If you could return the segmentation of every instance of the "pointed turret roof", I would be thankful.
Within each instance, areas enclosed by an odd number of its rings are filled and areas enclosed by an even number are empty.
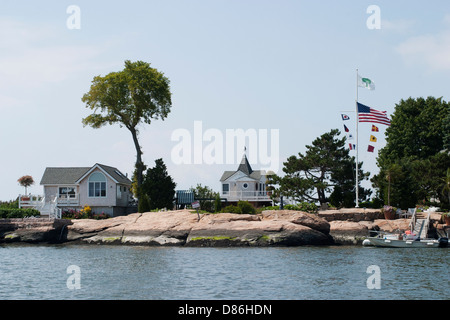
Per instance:
[[[238,171],[241,171],[247,175],[251,175],[253,171],[249,163],[245,153],[244,154],[240,164],[238,168]]]
[[[249,162],[246,156],[245,151],[244,154],[237,170],[235,171],[225,171],[222,176],[220,180],[222,182],[226,180],[232,176],[236,173],[240,171],[250,178],[251,180],[255,180],[257,181],[261,179],[261,176],[266,175],[265,171],[263,170],[256,170],[254,171],[251,167]]]

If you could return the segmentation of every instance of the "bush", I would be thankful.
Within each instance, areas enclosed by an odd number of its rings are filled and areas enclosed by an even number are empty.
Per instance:
[[[234,205],[229,205],[222,209],[222,212],[225,213],[241,213],[240,210],[240,208]]]
[[[150,200],[148,195],[144,193],[141,193],[138,204],[138,212],[140,213],[149,212],[151,209]]]
[[[19,202],[18,197],[16,200],[6,201],[5,202],[1,201],[0,202],[0,208],[8,208],[10,209],[15,208],[19,208],[18,204]]]
[[[110,216],[103,212],[100,214],[94,214],[92,215],[92,219],[99,220],[108,219],[109,217]]]
[[[254,207],[247,201],[239,201],[238,204],[239,209],[241,214],[255,214],[256,211]]]
[[[279,206],[266,206],[261,209],[265,210],[279,210]]]
[[[311,213],[316,213],[318,210],[317,204],[305,202],[301,202],[301,203],[294,205],[292,205],[288,204],[283,207],[287,210],[293,210],[306,212]]]
[[[317,205],[313,203],[303,202],[295,205],[288,204],[284,205],[284,210],[302,211],[305,212],[312,213],[316,213],[318,209]],[[263,210],[280,210],[280,206],[268,206],[263,208]]]
[[[238,205],[236,206],[234,205],[230,205],[222,209],[222,212],[225,213],[247,214],[254,214],[256,213],[256,209],[247,201],[238,201]]]
[[[67,209],[62,211],[62,218],[65,219],[96,219],[94,220],[108,219],[109,217],[108,215],[103,212],[100,214],[95,214],[89,206],[85,206],[83,209],[79,210],[71,209]]]
[[[38,210],[30,208],[0,208],[0,218],[6,219],[14,218],[18,218],[33,217],[40,216],[40,212]]]

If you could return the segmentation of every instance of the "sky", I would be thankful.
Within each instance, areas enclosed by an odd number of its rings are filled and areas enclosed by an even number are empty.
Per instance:
[[[290,156],[305,152],[306,148],[317,137],[338,127],[344,137],[343,123],[355,134],[356,71],[375,82],[376,90],[358,89],[358,102],[392,115],[400,99],[434,96],[449,101],[450,47],[450,4],[449,0],[419,1],[372,1],[352,0],[340,1],[260,0],[54,1],[0,1],[0,201],[12,200],[25,191],[16,181],[23,175],[31,175],[36,183],[28,189],[28,193],[43,194],[43,188],[39,183],[46,167],[89,167],[99,163],[115,167],[131,176],[137,158],[130,132],[117,124],[96,129],[83,126],[81,120],[92,112],[80,100],[88,91],[94,77],[123,69],[125,60],[148,62],[170,79],[172,106],[169,117],[139,127],[139,140],[142,147],[144,164],[153,168],[155,159],[162,158],[180,190],[201,184],[220,192],[220,177],[225,170],[236,170],[244,151],[227,133],[248,133],[247,152],[253,170],[270,169],[281,175],[284,161]],[[363,170],[377,174],[376,158],[378,150],[384,146],[385,126],[380,125],[374,152],[367,152],[371,125],[360,123],[359,128],[359,161],[364,161]],[[341,113],[349,114],[350,120],[342,122]]]

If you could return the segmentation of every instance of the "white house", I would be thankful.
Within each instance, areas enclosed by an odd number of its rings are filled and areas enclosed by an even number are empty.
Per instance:
[[[245,154],[244,153],[241,163],[236,171],[225,171],[220,179],[222,187],[221,197],[226,199],[230,203],[238,202],[239,200],[248,201],[256,206],[271,205],[272,201],[267,191],[267,173],[263,170],[253,170],[251,167]]]
[[[35,207],[40,210],[42,215],[53,215],[57,210],[72,209],[80,209],[87,205],[91,207],[93,212],[97,214],[105,213],[111,216],[123,215],[129,213],[131,195],[130,188],[132,182],[116,168],[96,163],[93,167],[50,167],[46,168],[40,183],[44,189],[44,195],[40,204],[34,203]],[[23,203],[22,206],[30,206],[30,203]]]

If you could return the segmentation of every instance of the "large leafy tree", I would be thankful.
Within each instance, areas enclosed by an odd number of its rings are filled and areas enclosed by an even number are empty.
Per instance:
[[[349,155],[349,150],[345,148],[346,143],[346,138],[339,138],[340,133],[338,129],[333,129],[314,140],[311,145],[307,145],[305,154],[299,153],[298,157],[294,155],[288,158],[284,163],[283,172],[286,174],[282,177],[275,175],[271,176],[271,184],[280,186],[275,192],[293,198],[298,201],[302,201],[319,202],[321,205],[330,201],[333,205],[340,206],[355,206],[355,159]],[[369,174],[362,171],[362,163],[360,163],[359,177],[360,181],[367,179]],[[365,200],[369,192],[360,187],[360,200]]]
[[[165,208],[169,209],[173,209],[173,202],[175,194],[175,190],[176,184],[168,173],[167,168],[162,159],[156,159],[154,168],[150,168],[146,171],[141,189],[142,195],[147,198],[149,207],[148,210],[159,209]]]
[[[386,147],[380,150],[379,158],[390,162],[394,162],[400,158],[425,159],[434,155],[443,150],[443,146],[444,136],[448,135],[446,121],[450,111],[450,105],[440,98],[429,97],[426,99],[422,98],[402,100],[396,105],[394,113],[391,120],[391,125],[386,131]]]
[[[450,158],[448,151],[444,152],[446,137],[450,137],[448,121],[450,112],[450,104],[439,98],[430,97],[426,99],[422,98],[402,100],[397,104],[391,120],[391,125],[386,131],[386,146],[380,150],[377,161],[380,172],[372,178],[373,186],[377,188],[379,197],[387,201],[389,194],[389,200],[393,205],[405,208],[415,206],[419,200],[429,200],[433,198],[438,198],[445,204],[448,200],[442,196],[440,180],[446,175],[446,171],[450,166]],[[389,184],[386,178],[394,166],[396,170],[396,174],[399,178]]]
[[[95,112],[81,120],[85,126],[90,126],[94,128],[99,128],[105,125],[118,124],[127,128],[131,133],[136,151],[136,177],[138,191],[143,181],[143,172],[145,169],[142,159],[142,151],[138,141],[139,125],[144,124],[150,124],[152,120],[160,119],[164,120],[167,116],[171,109],[171,100],[170,83],[169,79],[156,69],[152,68],[149,63],[141,61],[132,62],[128,60],[125,63],[125,67],[122,71],[109,73],[105,76],[95,76],[89,91],[82,97],[82,101],[87,105],[85,106]],[[139,199],[139,190],[137,194]]]

